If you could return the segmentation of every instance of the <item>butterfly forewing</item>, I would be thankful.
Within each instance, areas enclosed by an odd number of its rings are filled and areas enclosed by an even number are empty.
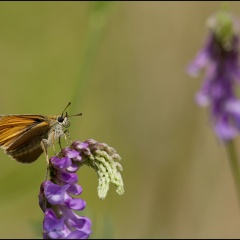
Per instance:
[[[1,116],[0,114],[0,146],[4,148],[6,148],[23,134],[36,125],[39,124],[39,119],[43,121],[44,121],[44,117],[36,115],[7,115]]]
[[[27,146],[27,144],[31,143],[32,145],[41,142],[42,138],[46,138],[47,137],[46,134],[48,131],[49,127],[49,123],[45,122],[41,122],[41,123],[36,124],[31,127],[25,131],[11,143],[7,149],[8,151],[13,150],[19,148],[23,146]]]

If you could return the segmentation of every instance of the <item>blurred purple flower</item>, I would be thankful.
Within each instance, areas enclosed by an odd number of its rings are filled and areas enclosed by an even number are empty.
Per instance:
[[[229,140],[235,137],[239,133],[240,127],[240,102],[237,98],[235,92],[235,85],[240,83],[239,49],[239,38],[234,27],[237,27],[236,22],[233,22],[232,16],[225,13],[224,18],[220,15],[214,16],[211,20],[212,25],[209,31],[209,34],[204,46],[198,53],[196,57],[188,67],[188,73],[192,76],[197,76],[200,70],[205,69],[205,78],[201,88],[196,97],[196,102],[201,106],[210,106],[210,112],[214,127],[215,132],[220,139],[225,140]]]

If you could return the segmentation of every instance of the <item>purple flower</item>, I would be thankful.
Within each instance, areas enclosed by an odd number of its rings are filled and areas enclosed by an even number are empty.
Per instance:
[[[114,148],[110,147],[104,143],[99,143],[93,139],[89,139],[84,142],[74,141],[70,146],[63,149],[54,157],[50,158],[49,165],[49,169],[50,179],[41,184],[39,195],[39,205],[44,213],[43,230],[43,238],[48,239],[81,239],[88,238],[91,233],[91,220],[86,217],[80,216],[74,212],[77,211],[82,211],[86,206],[86,202],[82,199],[73,197],[81,194],[82,188],[77,184],[78,178],[77,172],[81,166],[86,165],[92,167],[97,172],[99,179],[98,193],[100,198],[105,198],[111,181],[117,187],[116,191],[120,194],[124,193],[123,183],[121,175],[118,170],[122,170],[122,166],[114,160],[119,160],[121,159]]]
[[[237,26],[229,14],[227,18],[222,18],[221,14],[214,16],[211,20],[211,28],[204,46],[198,53],[196,57],[189,66],[188,69],[189,74],[193,76],[197,76],[200,70],[205,69],[205,78],[201,88],[196,97],[196,102],[201,106],[210,106],[210,111],[211,119],[213,122],[215,132],[220,139],[225,140],[229,140],[235,137],[239,133],[240,127],[240,101],[237,99],[235,91],[235,86],[240,83],[239,49],[239,39],[234,28]]]
[[[43,228],[43,239],[84,239],[88,238],[91,233],[91,220],[86,217],[79,216],[73,211],[80,211],[84,209],[86,205],[85,201],[79,198],[74,198],[73,195],[75,196],[81,194],[82,188],[77,184],[78,178],[77,174],[66,170],[74,164],[74,160],[80,153],[72,148],[64,148],[59,156],[55,156],[50,159],[49,167],[50,175],[50,180],[47,180],[41,184],[39,196],[39,205],[44,213]],[[79,168],[75,163],[74,167],[76,172]]]

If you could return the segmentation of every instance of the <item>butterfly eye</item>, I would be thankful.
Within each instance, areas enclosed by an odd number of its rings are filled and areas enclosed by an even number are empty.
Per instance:
[[[58,118],[58,122],[62,123],[64,120],[65,119],[61,116],[59,117]]]

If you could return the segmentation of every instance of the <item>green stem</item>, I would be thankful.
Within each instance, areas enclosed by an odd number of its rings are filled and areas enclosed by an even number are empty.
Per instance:
[[[240,170],[239,163],[237,157],[236,151],[235,150],[234,143],[231,139],[226,145],[227,150],[231,167],[235,182],[235,183],[237,190],[239,206],[240,208]]]

